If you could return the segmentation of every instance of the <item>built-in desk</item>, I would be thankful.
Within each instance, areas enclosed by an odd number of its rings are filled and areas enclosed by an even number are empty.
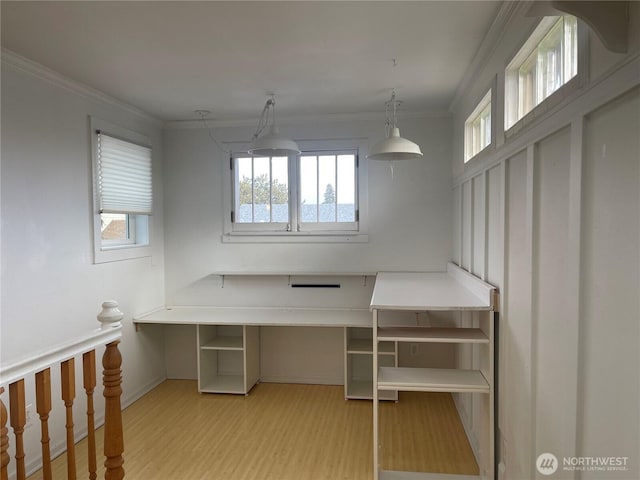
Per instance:
[[[377,274],[369,310],[353,308],[235,307],[194,306],[170,306],[133,318],[137,328],[144,324],[197,325],[198,383],[200,392],[231,393],[247,393],[259,379],[259,328],[283,326],[339,327],[344,329],[345,398],[373,398],[374,479],[436,478],[428,474],[380,471],[378,463],[378,400],[397,399],[398,390],[473,393],[486,398],[478,411],[485,419],[482,429],[482,458],[478,459],[482,478],[493,478],[494,466],[494,319],[493,312],[497,303],[496,289],[454,265],[449,263],[446,272],[425,273],[383,272]],[[424,343],[448,343],[472,346],[480,363],[472,370],[399,367],[397,351],[399,342]],[[444,311],[477,312],[476,323],[472,328],[439,328],[380,321],[380,311],[415,312]],[[438,475],[437,478],[453,478],[457,476]],[[220,276],[235,274],[223,272]]]
[[[224,307],[202,306],[169,306],[134,318],[134,323],[138,325],[146,323],[153,324],[214,325],[281,326],[336,327],[371,327],[371,315],[367,309],[343,308],[262,307]]]
[[[137,329],[143,324],[191,325],[197,326],[197,375],[199,392],[247,394],[259,380],[260,374],[259,354],[260,350],[259,327],[335,327],[344,329],[345,398],[372,398],[372,354],[371,315],[367,309],[345,308],[243,307],[179,306],[169,306],[133,318]],[[387,365],[397,365],[396,345],[388,344],[383,362]],[[395,399],[395,393],[382,396]]]

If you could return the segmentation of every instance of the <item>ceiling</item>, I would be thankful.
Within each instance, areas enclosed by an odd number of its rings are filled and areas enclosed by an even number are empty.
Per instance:
[[[197,118],[193,110],[208,109],[215,120],[257,119],[269,92],[276,94],[278,116],[338,114],[382,111],[394,87],[405,111],[446,110],[501,5],[500,1],[457,1],[253,2],[238,1],[216,2],[163,1],[121,2],[81,1],[77,2],[1,1],[2,46],[10,50],[167,121]]]

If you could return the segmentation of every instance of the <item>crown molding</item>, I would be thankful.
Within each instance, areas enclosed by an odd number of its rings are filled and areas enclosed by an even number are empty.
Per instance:
[[[498,13],[481,43],[464,75],[448,108],[448,112],[454,112],[463,96],[467,93],[470,87],[477,79],[484,65],[494,52],[503,36],[505,32],[506,27],[513,18],[519,15],[524,15],[530,7],[530,2],[526,1],[509,1],[502,4]]]
[[[333,123],[363,121],[377,121],[384,122],[384,112],[364,112],[362,113],[320,114],[316,115],[294,116],[278,116],[278,126],[284,126],[317,123]],[[255,127],[257,118],[250,119],[237,119],[233,120],[213,119],[206,119],[207,128],[216,128]],[[398,112],[398,118],[404,119],[450,118],[453,115],[448,110],[430,110],[426,111],[406,112]],[[176,120],[164,122],[163,129],[198,129],[203,127],[202,120],[197,119],[195,120]]]
[[[163,124],[162,120],[140,109],[106,94],[85,84],[65,76],[43,65],[18,54],[2,46],[2,67],[9,66],[54,85],[65,89],[80,96],[114,106],[138,117],[151,122],[160,128]]]
[[[2,66],[9,66],[35,77],[89,99],[112,105],[165,129],[193,129],[202,128],[202,121],[198,119],[164,121],[140,109],[78,81],[65,76],[43,65],[18,54],[2,46]],[[365,112],[359,113],[325,114],[297,116],[278,116],[278,125],[294,125],[302,123],[324,123],[366,121],[384,121],[384,112]],[[245,119],[207,119],[207,127],[212,128],[255,127],[257,118]],[[451,113],[446,110],[426,110],[428,111],[404,112],[398,112],[398,118],[451,118]]]

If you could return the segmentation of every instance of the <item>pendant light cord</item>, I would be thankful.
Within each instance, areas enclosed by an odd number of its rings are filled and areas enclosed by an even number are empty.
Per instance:
[[[196,110],[195,113],[199,115],[205,129],[209,137],[220,151],[224,153],[231,154],[231,150],[228,150],[222,147],[222,146],[213,135],[212,131],[207,122],[206,116],[211,112],[204,110]]]
[[[271,109],[271,123],[274,124],[275,122],[275,97],[272,95],[270,99],[267,100],[263,109],[257,126],[256,131],[253,136],[254,142],[269,124],[269,112]]]
[[[393,128],[396,128],[397,124],[397,108],[401,102],[396,100],[396,94],[395,87],[392,91],[391,99],[385,103],[385,136],[389,137]],[[392,114],[390,118],[390,109]]]

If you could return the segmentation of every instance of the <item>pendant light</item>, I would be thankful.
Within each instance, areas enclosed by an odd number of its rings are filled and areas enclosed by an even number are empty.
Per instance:
[[[417,144],[400,136],[399,128],[397,126],[397,117],[396,113],[397,107],[401,102],[396,100],[395,88],[390,100],[385,103],[386,111],[385,138],[372,146],[367,158],[373,160],[408,160],[420,158],[423,154]],[[390,108],[392,112],[391,119],[389,115]]]
[[[250,148],[247,152],[254,156],[287,156],[302,153],[295,141],[280,134],[275,119],[275,96],[272,95],[266,102],[264,107]],[[260,134],[269,126],[268,132],[260,137]]]

